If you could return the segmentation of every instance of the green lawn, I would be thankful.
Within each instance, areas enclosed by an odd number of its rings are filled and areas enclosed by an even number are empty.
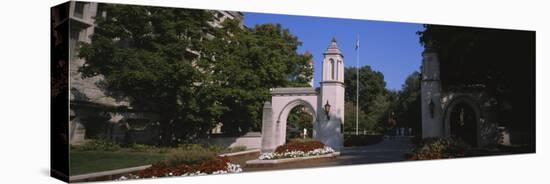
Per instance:
[[[93,151],[79,151],[71,150],[70,155],[70,176],[76,175],[102,171],[132,167],[151,164],[162,160],[165,154],[158,153],[152,152],[133,152],[126,150],[122,150],[113,152]]]

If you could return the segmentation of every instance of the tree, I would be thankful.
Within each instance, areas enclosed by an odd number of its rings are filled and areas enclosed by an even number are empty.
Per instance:
[[[310,58],[296,52],[297,48],[301,43],[287,30],[278,25],[261,25],[251,29],[242,27],[235,21],[224,21],[221,27],[215,27],[210,24],[214,21],[211,11],[200,10],[108,4],[102,4],[99,11],[106,11],[106,16],[96,16],[96,27],[91,44],[82,43],[78,54],[88,62],[80,69],[84,77],[104,76],[100,84],[113,97],[130,102],[133,109],[158,113],[160,128],[160,145],[172,145],[206,136],[211,129],[219,122],[224,123],[223,130],[229,134],[241,134],[250,130],[259,130],[261,123],[261,112],[263,103],[269,98],[269,88],[276,87],[306,85],[310,78],[312,71],[306,67]]]
[[[402,88],[397,94],[397,98],[392,106],[392,112],[394,112],[394,117],[396,120],[397,126],[404,127],[408,127],[413,128],[414,132],[420,133],[421,125],[421,121],[420,86],[420,74],[417,70],[408,76],[402,86]]]
[[[215,81],[221,81],[219,88],[223,91],[220,97],[220,102],[223,106],[228,107],[222,117],[224,125],[222,128],[225,133],[232,134],[241,134],[253,130],[260,130],[263,103],[270,98],[269,88],[307,86],[312,76],[313,70],[308,66],[311,56],[297,53],[297,49],[301,44],[297,37],[291,35],[288,29],[284,29],[280,25],[268,24],[258,25],[253,28],[240,28],[237,22],[227,21],[219,31],[221,36],[215,38],[210,50],[216,57],[215,64],[211,70]]]
[[[374,71],[368,65],[360,68],[359,71],[359,109],[361,109],[359,117],[361,117],[361,113],[365,114],[366,119],[360,119],[360,124],[364,123],[364,128],[374,131],[375,130],[381,130],[378,128],[383,121],[384,115],[389,108],[390,104],[388,100],[387,91],[385,88],[386,84],[382,72]],[[345,69],[345,75],[344,82],[346,83],[345,98],[346,102],[351,102],[352,104],[356,104],[357,84],[356,80],[357,76],[356,68],[350,67]],[[355,119],[351,119],[346,114],[346,121],[353,121],[353,125],[355,128]],[[356,111],[354,107],[352,110],[353,114],[348,114],[354,117]],[[347,109],[345,113],[349,112]]]
[[[442,87],[444,91],[481,89],[496,100],[497,104],[499,125],[513,127],[517,130],[528,131],[527,135],[531,135],[534,140],[535,128],[535,49],[535,31],[530,31],[495,29],[436,25],[425,25],[425,30],[418,32],[420,43],[427,48],[436,50],[439,56]]]
[[[104,77],[100,84],[108,91],[110,95],[130,102],[133,108],[158,113],[161,132],[160,144],[165,145],[175,144],[183,140],[190,140],[202,136],[218,121],[223,109],[217,102],[218,88],[209,81],[211,78],[201,68],[212,62],[212,56],[205,52],[198,52],[205,49],[206,38],[208,34],[214,32],[208,22],[213,20],[211,13],[202,10],[180,9],[140,6],[102,4],[99,10],[107,12],[107,16],[96,16],[97,26],[91,44],[81,43],[80,56],[86,59],[87,63],[80,69],[85,78],[100,75]]]
[[[310,137],[311,139],[313,128],[313,115],[304,110],[305,107],[301,105],[294,107],[290,112],[287,119],[287,135],[286,133],[287,139],[296,138],[303,138],[299,135],[303,134],[303,128],[307,129],[307,133],[306,137]]]
[[[345,105],[345,114],[344,131],[347,132],[355,132],[356,128],[356,105],[352,102],[346,102]],[[372,122],[367,121],[367,116],[363,110],[359,108],[359,131],[367,130],[372,131],[373,129],[372,130],[373,125]],[[370,123],[372,124],[367,124]]]

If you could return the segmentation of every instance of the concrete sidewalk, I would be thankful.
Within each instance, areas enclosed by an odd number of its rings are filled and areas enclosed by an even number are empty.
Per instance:
[[[257,168],[249,167],[243,167],[244,172],[254,171],[273,170],[286,169],[309,168],[331,166],[353,165],[360,164],[382,163],[393,162],[406,161],[405,156],[413,147],[413,146],[409,138],[404,137],[400,138],[397,137],[393,139],[386,139],[379,143],[373,145],[360,147],[347,147],[343,149],[340,156],[333,158],[335,159],[304,162],[296,162],[278,166]]]
[[[69,181],[72,182],[96,181],[101,180],[109,180],[116,179],[121,176],[128,173],[144,170],[145,169],[151,167],[151,165],[143,165],[145,166],[140,166],[127,168],[112,170],[97,172],[91,173],[72,176],[69,177]]]

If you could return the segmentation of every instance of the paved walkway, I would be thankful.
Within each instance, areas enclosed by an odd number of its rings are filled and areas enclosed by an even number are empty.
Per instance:
[[[389,140],[384,140],[380,143],[368,146],[362,147],[354,147],[344,148],[342,156],[335,160],[335,162],[345,165],[352,164],[383,163],[386,162],[390,162],[405,161],[405,154],[412,150],[412,145],[409,138],[403,137]]]
[[[404,137],[399,138],[384,140],[381,142],[373,145],[361,147],[353,147],[345,148],[342,151],[340,156],[330,160],[325,160],[314,162],[303,162],[291,163],[277,166],[273,168],[244,168],[245,172],[248,171],[273,170],[282,169],[309,168],[314,167],[335,166],[348,165],[362,164],[379,163],[392,162],[405,161],[405,153],[409,152],[412,148],[412,145],[409,138]]]

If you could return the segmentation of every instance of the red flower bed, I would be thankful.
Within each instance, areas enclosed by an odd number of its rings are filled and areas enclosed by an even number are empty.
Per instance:
[[[294,151],[300,151],[307,152],[312,151],[316,149],[324,148],[325,145],[322,143],[318,141],[309,141],[305,142],[290,142],[286,144],[279,146],[276,148],[275,153],[282,153]]]
[[[141,178],[162,177],[167,175],[165,174],[171,173],[175,176],[179,176],[188,173],[193,173],[199,171],[202,173],[211,173],[215,171],[226,170],[229,160],[225,157],[217,157],[214,159],[203,162],[199,164],[195,164],[191,165],[183,164],[175,166],[168,166],[164,164],[156,164],[151,167],[141,171],[136,174]]]

